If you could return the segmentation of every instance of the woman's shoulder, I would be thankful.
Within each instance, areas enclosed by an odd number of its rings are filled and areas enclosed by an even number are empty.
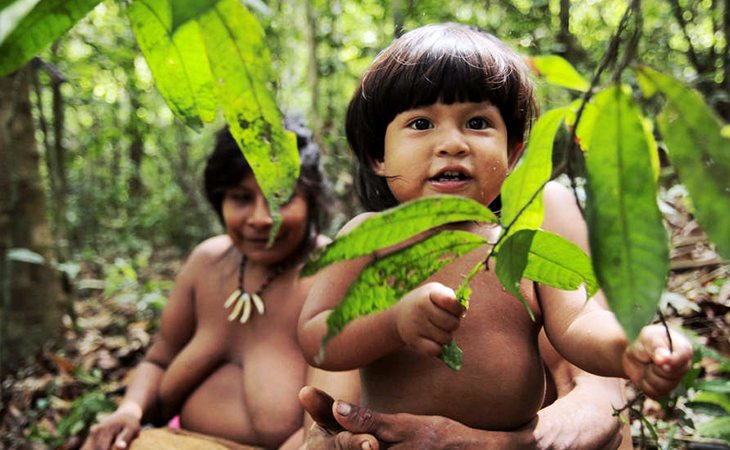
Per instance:
[[[208,261],[219,260],[223,255],[231,249],[233,244],[229,236],[225,234],[221,234],[206,239],[200,243],[193,249],[188,258],[189,262]]]

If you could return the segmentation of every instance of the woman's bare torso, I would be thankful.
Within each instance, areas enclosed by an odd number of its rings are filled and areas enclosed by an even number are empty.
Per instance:
[[[521,426],[533,418],[543,402],[545,378],[543,364],[539,353],[537,340],[541,322],[540,312],[531,282],[523,281],[521,290],[537,318],[536,322],[532,322],[522,304],[500,286],[491,261],[489,270],[478,274],[470,283],[473,290],[468,311],[455,335],[456,343],[463,349],[463,368],[458,372],[452,371],[440,360],[405,350],[387,356],[361,370],[363,402],[376,410],[384,412],[406,412],[420,414],[445,416],[475,428],[493,430],[508,430]],[[482,248],[472,252],[444,268],[429,279],[453,288],[459,286],[472,267],[486,256],[486,249]]]
[[[307,281],[299,279],[296,270],[288,270],[275,278],[262,295],[266,309],[263,315],[253,313],[247,324],[226,320],[230,311],[223,308],[224,302],[237,287],[240,253],[225,250],[225,239],[219,236],[216,248],[196,272],[191,289],[194,323],[190,324],[194,332],[169,365],[160,385],[160,397],[163,409],[174,408],[178,410],[183,428],[240,442],[268,447],[277,447],[301,426],[303,414],[296,395],[305,381],[306,365],[296,341],[296,329],[298,317],[307,289]],[[254,291],[256,286],[246,290]]]

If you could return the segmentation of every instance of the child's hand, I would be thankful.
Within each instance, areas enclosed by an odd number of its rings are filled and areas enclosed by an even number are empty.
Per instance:
[[[403,342],[417,352],[432,356],[439,356],[442,346],[450,342],[454,331],[458,328],[464,309],[457,301],[454,290],[435,282],[431,282],[417,288],[410,292],[397,303],[395,309],[397,331]]]
[[[654,398],[658,398],[668,394],[677,386],[690,366],[693,351],[690,343],[683,335],[670,330],[673,350],[670,352],[666,329],[663,325],[655,324],[643,328],[637,340],[624,352],[623,361],[623,367],[626,374],[647,396]]]

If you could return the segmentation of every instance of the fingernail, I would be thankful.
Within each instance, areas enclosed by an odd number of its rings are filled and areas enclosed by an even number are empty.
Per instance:
[[[336,409],[338,413],[344,416],[348,416],[351,411],[351,407],[352,406],[347,403],[343,402],[337,402]]]
[[[361,444],[361,449],[366,450],[370,450],[372,449],[371,445],[369,441],[366,441]]]

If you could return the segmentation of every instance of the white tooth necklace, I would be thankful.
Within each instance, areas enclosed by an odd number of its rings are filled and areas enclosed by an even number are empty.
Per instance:
[[[285,266],[279,266],[271,273],[267,277],[258,289],[252,294],[244,290],[244,284],[243,280],[245,267],[247,262],[246,256],[242,255],[241,261],[239,266],[238,283],[238,287],[228,298],[224,304],[224,310],[234,306],[228,317],[229,322],[238,319],[241,324],[245,323],[250,319],[252,311],[255,307],[257,314],[263,315],[265,310],[264,303],[261,297],[264,291],[274,279],[284,271]]]

